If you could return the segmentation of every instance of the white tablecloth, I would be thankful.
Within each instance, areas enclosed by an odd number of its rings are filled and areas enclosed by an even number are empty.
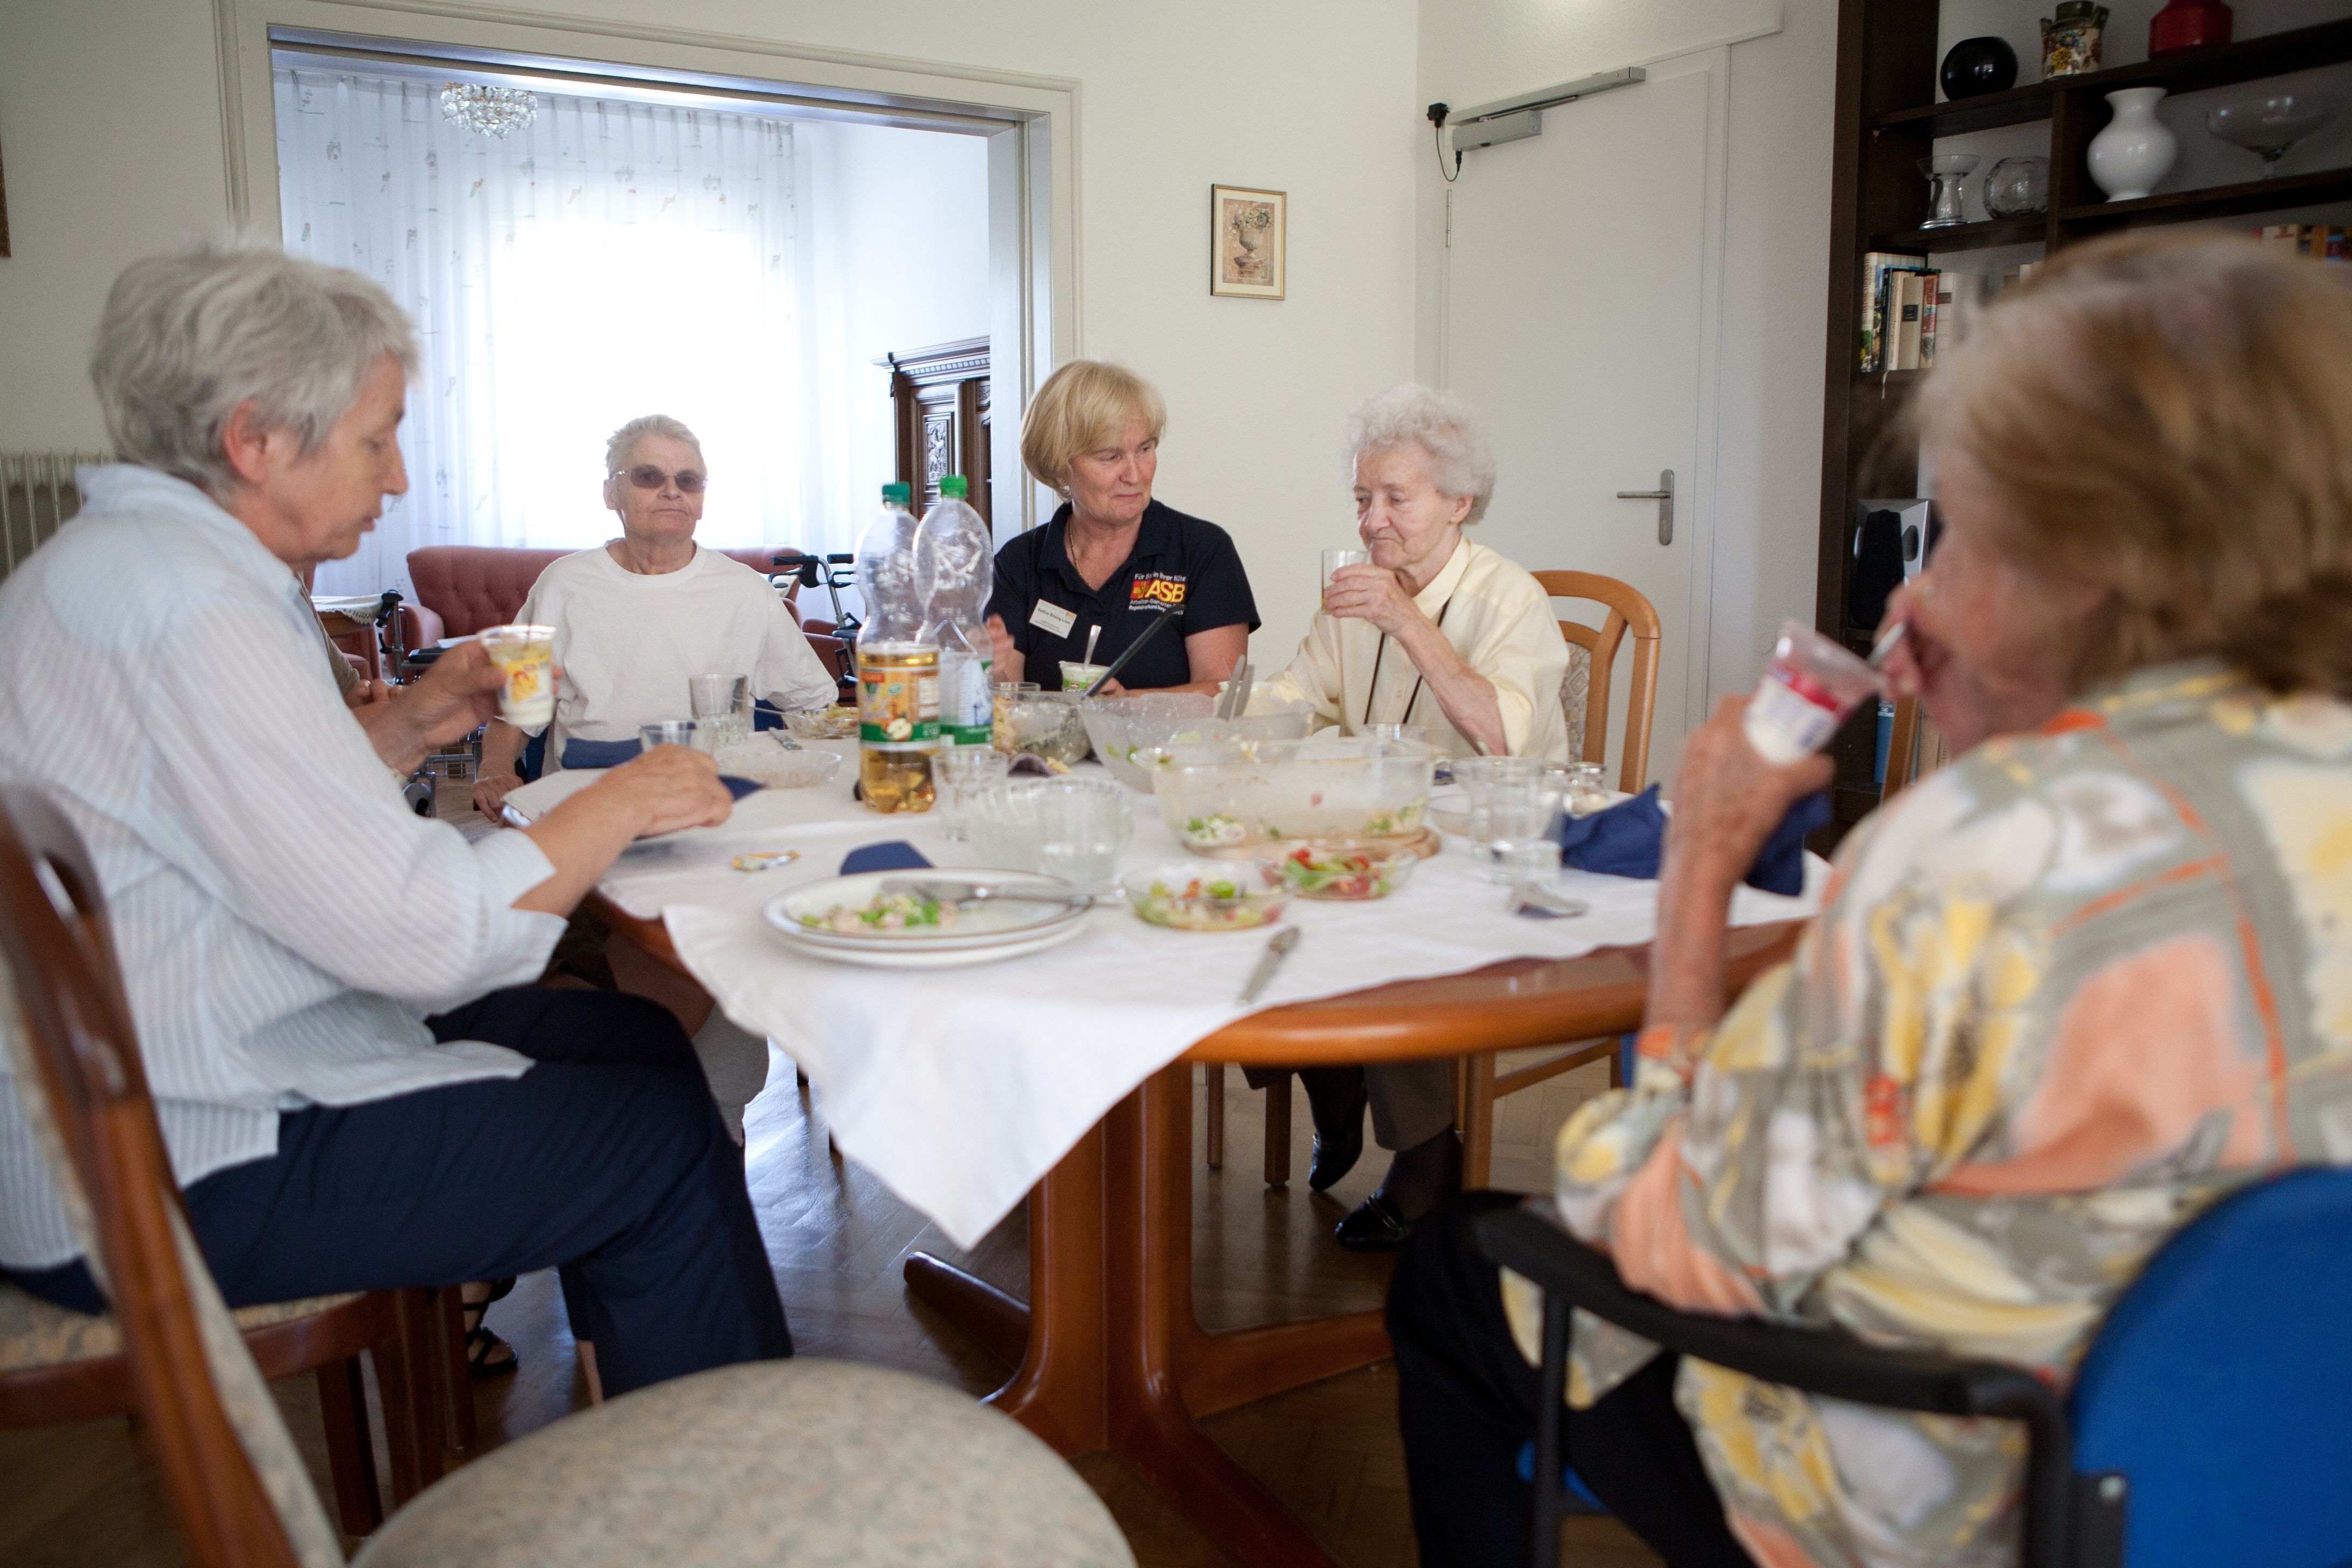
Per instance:
[[[793,886],[837,874],[843,856],[861,845],[904,838],[941,867],[977,865],[967,846],[945,840],[930,816],[879,816],[847,799],[855,756],[831,787],[762,791],[740,803],[729,825],[635,846],[599,886],[620,907],[643,918],[663,917],[680,958],[737,1025],[774,1040],[811,1078],[838,1146],[965,1247],[975,1244],[1115,1102],[1192,1045],[1248,1011],[1234,1000],[1265,945],[1267,932],[1196,933],[1150,928],[1121,908],[1095,911],[1080,937],[1043,953],[969,969],[913,973],[856,968],[802,956],[761,921],[761,906]],[[1306,934],[1257,1005],[1270,1007],[1394,981],[1458,973],[1514,956],[1564,958],[1654,934],[1655,883],[1570,872],[1563,881],[1592,911],[1578,919],[1544,921],[1506,913],[1504,891],[1474,871],[1451,838],[1397,895],[1364,905],[1294,901],[1286,918]],[[1191,858],[1160,820],[1152,796],[1134,795],[1136,832],[1121,867]],[[1812,860],[1808,898],[1788,899],[1741,889],[1733,907],[1735,923],[1763,923],[1812,913],[1822,866]],[[515,793],[519,808],[536,813],[595,776],[569,771]],[[751,875],[727,867],[740,851],[787,847],[802,851],[793,865]]]

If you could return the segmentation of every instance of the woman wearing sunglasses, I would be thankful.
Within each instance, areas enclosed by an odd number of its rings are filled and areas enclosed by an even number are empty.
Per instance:
[[[621,520],[622,537],[551,563],[533,584],[519,619],[555,627],[555,661],[563,673],[546,752],[546,769],[606,764],[599,748],[635,741],[641,724],[688,713],[688,679],[700,673],[748,674],[751,693],[789,711],[832,703],[835,686],[765,577],[719,552],[699,548],[693,538],[704,508],[709,472],[695,434],[674,417],[650,414],[624,425],[607,442],[604,500]],[[525,731],[499,721],[489,725],[475,798],[478,809],[495,818],[507,793],[521,784],[515,765],[529,739]]]

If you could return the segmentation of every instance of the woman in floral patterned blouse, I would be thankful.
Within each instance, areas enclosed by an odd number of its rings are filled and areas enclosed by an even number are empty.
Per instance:
[[[1828,779],[1824,761],[1773,768],[1746,746],[1735,700],[1688,742],[1677,771],[1655,967],[1636,1084],[1585,1104],[1559,1135],[1556,1197],[1575,1233],[1611,1250],[1627,1281],[1685,1310],[1845,1327],[1871,1339],[2013,1361],[2064,1384],[2108,1309],[2168,1237],[2228,1189],[2301,1163],[2352,1163],[2352,300],[2337,269],[2218,237],[2135,236],[2080,247],[1996,308],[1921,389],[1919,420],[1947,527],[1931,568],[1889,610],[1911,625],[1891,674],[1967,754],[1896,798],[1843,845],[1824,907],[1793,960],[1727,1005],[1722,948],[1727,895],[1787,805]],[[1674,1357],[1583,1319],[1572,1348],[1568,1446],[1578,1475],[1675,1564],[2000,1566],[2016,1562],[2024,1434],[2011,1424],[1898,1414],[1815,1397]],[[1415,1520],[1425,1563],[1519,1562],[1527,1550],[1529,1498],[1513,1460],[1533,1424],[1535,1292],[1477,1261],[1464,1223],[1481,1194],[1416,1241],[1391,1296]]]

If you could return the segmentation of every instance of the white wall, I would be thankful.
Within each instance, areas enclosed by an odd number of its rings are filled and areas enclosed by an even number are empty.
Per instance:
[[[1780,20],[1780,31],[1731,46],[1723,310],[1714,518],[1714,607],[1708,677],[1709,699],[1752,686],[1783,615],[1811,622],[1816,586],[1821,422],[1837,0],[1660,0],[1645,6],[1605,5],[1595,0],[1421,0],[1418,99],[1460,108],[1732,38]],[[1438,364],[1438,287],[1444,190],[1425,121],[1414,165],[1418,199],[1416,364],[1426,380]]]
[[[1223,523],[1240,542],[1266,624],[1256,656],[1268,666],[1287,660],[1318,593],[1316,546],[1348,521],[1334,454],[1341,417],[1365,394],[1412,372],[1415,15],[1410,0],[1200,0],[1163,7],[1053,0],[982,6],[957,0],[568,0],[572,15],[1074,78],[1081,81],[1079,278],[1083,352],[1123,360],[1159,384],[1172,411],[1157,493],[1171,504]],[[104,284],[125,261],[196,235],[226,211],[208,0],[1,0],[0,121],[23,256],[40,245],[50,260],[0,262],[0,335],[10,370],[0,395],[0,447],[89,443],[101,434],[81,366]],[[1220,181],[1290,192],[1289,300],[1278,303],[1209,297],[1207,186]]]

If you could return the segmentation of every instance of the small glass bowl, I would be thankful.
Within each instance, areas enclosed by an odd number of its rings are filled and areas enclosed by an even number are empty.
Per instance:
[[[855,704],[837,704],[828,709],[790,712],[785,715],[786,727],[791,734],[799,740],[833,740],[853,738],[858,733],[858,711]]]
[[[1330,838],[1272,842],[1254,847],[1250,852],[1265,880],[1297,898],[1328,901],[1364,901],[1383,898],[1405,885],[1421,857],[1391,841]]]
[[[1222,931],[1261,929],[1277,922],[1292,896],[1286,888],[1267,885],[1244,867],[1222,868],[1195,860],[1139,868],[1121,877],[1120,885],[1138,917],[1153,925],[1192,931]]]

